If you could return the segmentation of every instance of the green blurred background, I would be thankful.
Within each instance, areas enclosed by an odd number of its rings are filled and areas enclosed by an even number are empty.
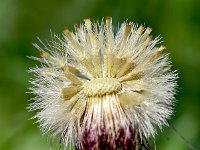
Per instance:
[[[116,25],[127,19],[140,24],[144,24],[153,28],[153,33],[154,37],[160,35],[163,37],[164,44],[167,48],[167,52],[171,53],[174,69],[177,69],[179,73],[179,78],[178,82],[179,86],[177,97],[177,102],[174,115],[170,121],[173,123],[183,136],[189,140],[198,149],[200,149],[200,69],[200,1],[196,0],[139,0],[135,1],[119,0],[65,0],[60,1],[36,0],[0,0],[0,86],[0,150],[49,150],[49,138],[41,133],[38,128],[38,124],[34,124],[34,120],[28,119],[35,114],[26,111],[27,102],[31,95],[25,93],[29,86],[28,80],[33,76],[27,73],[28,68],[35,66],[38,62],[29,59],[25,56],[38,56],[38,53],[32,45],[32,43],[37,42],[36,37],[37,36],[44,40],[50,38],[50,29],[56,33],[61,33],[65,26],[72,30],[74,24],[79,24],[85,18],[89,17],[93,20],[100,19],[108,15],[113,17],[113,24]],[[166,127],[156,138],[157,150],[188,150],[187,146],[181,140],[179,136],[170,128]],[[58,139],[53,142],[54,149],[59,149]]]

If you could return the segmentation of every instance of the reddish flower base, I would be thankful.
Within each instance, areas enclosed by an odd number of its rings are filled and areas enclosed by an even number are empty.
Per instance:
[[[119,148],[121,148],[123,150],[136,150],[136,148],[148,150],[152,149],[151,148],[147,140],[148,139],[143,138],[142,142],[138,135],[137,135],[135,131],[130,128],[128,130],[126,129],[121,128],[120,131],[119,129],[117,134],[116,132],[116,137],[113,136],[113,132],[112,135],[110,134],[105,133],[103,129],[101,131],[97,136],[93,136],[95,132],[90,131],[92,130],[85,130],[84,134],[83,132],[82,143],[83,149],[88,150],[116,150]],[[82,149],[77,147],[77,149]]]

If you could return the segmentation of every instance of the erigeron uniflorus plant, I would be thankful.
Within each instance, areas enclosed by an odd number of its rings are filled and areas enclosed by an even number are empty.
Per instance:
[[[170,70],[170,62],[167,54],[163,53],[165,46],[157,46],[159,39],[158,37],[154,39],[150,34],[152,28],[139,26],[133,23],[124,22],[119,29],[113,29],[111,17],[107,17],[104,22],[99,23],[97,22],[92,23],[90,19],[85,19],[83,24],[75,28],[75,32],[71,32],[65,28],[63,36],[52,35],[52,41],[41,47],[36,44],[34,45],[41,53],[41,58],[32,57],[42,62],[42,66],[29,69],[37,76],[31,80],[32,85],[31,90],[35,97],[30,105],[30,110],[38,110],[36,117],[41,128],[45,132],[49,132],[53,136],[60,135],[60,142],[64,144],[66,149],[78,149],[95,150],[100,149],[115,150],[119,148],[126,150],[140,148],[150,149],[149,140],[155,136],[157,127],[161,129],[163,125],[167,125],[167,121],[172,113],[172,106],[173,104],[177,77],[176,73]]]

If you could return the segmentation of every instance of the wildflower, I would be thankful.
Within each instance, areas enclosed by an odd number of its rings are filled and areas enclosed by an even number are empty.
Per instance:
[[[118,30],[114,32],[111,17],[106,17],[105,22],[97,23],[92,23],[90,19],[85,19],[83,24],[76,28],[75,33],[71,32],[66,28],[62,37],[53,34],[53,40],[46,46],[42,42],[44,49],[35,44],[35,46],[41,53],[41,58],[33,58],[42,62],[43,66],[30,69],[36,76],[31,82],[33,86],[29,89],[36,95],[32,104],[30,104],[30,110],[39,110],[35,117],[37,118],[41,128],[45,132],[49,132],[54,136],[59,135],[61,143],[65,145],[65,148],[72,149],[85,149],[89,150],[98,149],[107,149],[116,150],[117,148],[128,149],[132,149],[141,148],[150,149],[149,139],[154,137],[156,133],[156,128],[162,128],[163,125],[167,125],[167,121],[172,113],[172,106],[173,104],[177,77],[176,73],[170,70],[170,63],[167,55],[162,52],[165,48],[164,46],[156,47],[160,40],[157,36],[154,40],[150,33],[152,29],[148,27],[138,26],[133,23],[124,22]]]

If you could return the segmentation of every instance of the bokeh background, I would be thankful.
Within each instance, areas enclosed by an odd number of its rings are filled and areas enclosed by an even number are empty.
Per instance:
[[[83,19],[89,17],[93,20],[101,20],[102,17],[109,16],[113,16],[113,24],[117,26],[118,24],[125,20],[136,22],[139,24],[144,24],[153,28],[153,36],[161,35],[163,38],[163,43],[167,48],[166,52],[170,52],[173,64],[173,69],[177,69],[179,74],[178,84],[179,84],[178,94],[176,95],[177,101],[174,115],[170,121],[187,140],[198,149],[200,149],[200,0],[194,0],[129,0],[57,0],[53,1],[45,0],[0,0],[0,150],[49,150],[49,138],[41,133],[38,128],[38,124],[34,124],[35,120],[28,119],[36,113],[26,111],[28,100],[32,95],[26,93],[29,86],[28,80],[33,76],[26,71],[31,67],[35,66],[38,62],[28,59],[27,56],[38,56],[38,53],[32,45],[33,42],[38,42],[36,38],[38,35],[41,39],[45,40],[50,38],[50,29],[54,32],[60,34],[65,26],[72,30],[75,24],[81,23]],[[187,150],[188,148],[178,135],[170,127],[166,127],[156,138],[157,150]],[[53,143],[53,149],[60,149],[57,139]]]

